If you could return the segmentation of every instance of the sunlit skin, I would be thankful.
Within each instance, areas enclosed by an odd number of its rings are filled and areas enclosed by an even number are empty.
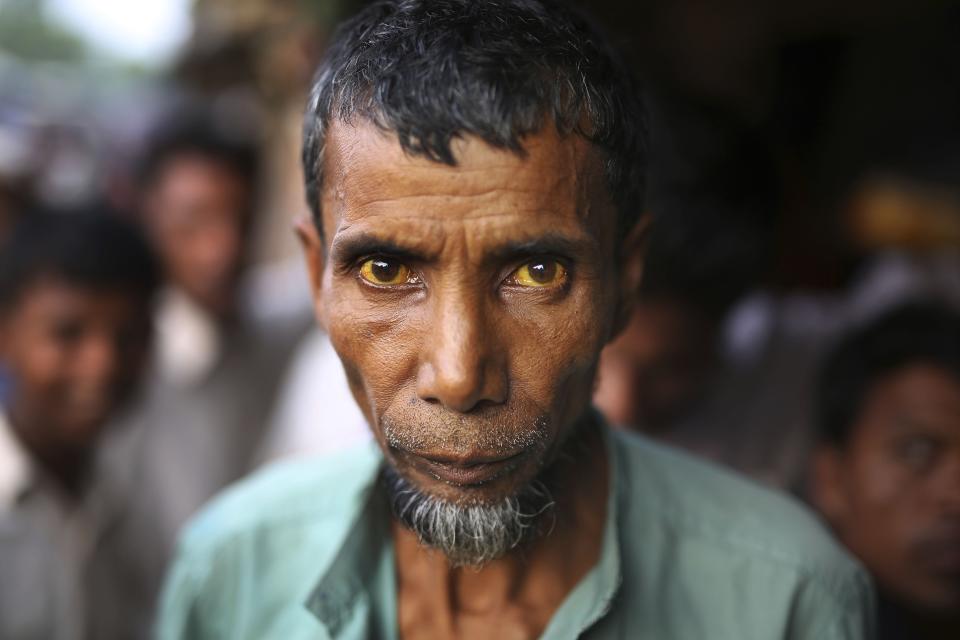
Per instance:
[[[214,318],[226,318],[234,309],[237,286],[243,263],[250,227],[252,188],[237,171],[217,160],[186,152],[167,160],[145,193],[143,206],[151,238],[162,260],[167,278]]]
[[[44,278],[28,288],[14,306],[0,317],[0,357],[13,378],[14,385],[6,408],[13,427],[26,447],[69,489],[78,481],[87,455],[111,416],[124,402],[134,387],[146,357],[149,340],[150,320],[149,303],[145,296],[123,290],[104,290],[80,288],[53,278]]]
[[[515,493],[550,464],[587,413],[598,355],[628,312],[620,300],[631,300],[636,283],[622,276],[614,245],[616,219],[597,152],[579,136],[560,138],[552,127],[525,139],[523,158],[470,137],[455,142],[456,167],[406,155],[394,137],[369,124],[333,122],[329,131],[324,160],[323,239],[309,223],[300,228],[315,286],[318,315],[344,365],[354,395],[388,461],[421,490],[454,502],[490,502]],[[556,464],[569,480],[555,490],[557,520],[549,536],[480,568],[451,569],[443,555],[422,549],[413,534],[396,524],[394,530],[402,637],[537,637],[576,582],[595,564],[599,552],[607,487],[605,454],[597,430],[588,425],[569,441],[575,452]]]
[[[851,441],[841,450],[825,446],[818,454],[814,488],[817,505],[836,529],[839,536],[875,576],[881,591],[910,611],[933,628],[929,637],[955,637],[960,628],[960,380],[937,366],[920,362],[895,371],[875,384],[867,396],[851,434]]]

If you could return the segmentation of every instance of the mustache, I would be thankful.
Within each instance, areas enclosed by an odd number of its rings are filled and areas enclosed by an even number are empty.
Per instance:
[[[406,411],[399,415],[388,413],[381,417],[380,426],[388,447],[411,452],[444,452],[450,454],[481,452],[494,455],[510,454],[535,448],[545,447],[550,435],[550,415],[531,406],[524,409],[487,408],[471,414],[453,414],[440,408],[420,407]]]
[[[916,550],[922,554],[936,554],[948,551],[955,551],[960,550],[960,520],[957,523],[939,527],[931,531],[916,541],[914,546]]]

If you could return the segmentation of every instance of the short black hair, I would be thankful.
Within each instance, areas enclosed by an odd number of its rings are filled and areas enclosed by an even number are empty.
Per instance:
[[[633,226],[644,208],[646,121],[642,98],[632,76],[598,31],[583,17],[558,0],[382,0],[367,7],[339,28],[315,78],[304,120],[303,164],[308,203],[321,234],[320,196],[325,138],[331,120],[348,121],[357,115],[396,135],[404,151],[453,166],[452,139],[468,134],[478,136],[492,146],[523,154],[523,137],[536,133],[552,121],[561,135],[577,132],[603,151],[608,183],[622,232]]]
[[[867,325],[843,338],[825,360],[818,383],[817,417],[821,440],[836,446],[843,446],[848,442],[851,430],[873,385],[881,378],[912,364],[923,363],[940,367],[960,380],[960,312],[943,303],[932,301],[915,301],[898,306]]]
[[[0,313],[9,311],[17,305],[27,291],[43,278],[50,277],[73,286],[96,290],[122,290],[149,300],[161,280],[158,265],[148,244],[137,227],[116,215],[92,208],[68,212],[31,212],[24,214],[0,249]]]
[[[253,188],[258,174],[258,147],[246,131],[237,130],[230,122],[218,117],[212,110],[191,104],[172,109],[163,116],[148,134],[140,158],[138,177],[142,189],[151,186],[170,161],[186,155],[195,155],[215,162],[228,168]]]

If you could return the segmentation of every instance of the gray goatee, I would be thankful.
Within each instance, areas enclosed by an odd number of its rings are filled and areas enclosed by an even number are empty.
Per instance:
[[[383,478],[393,512],[400,522],[416,534],[421,544],[440,550],[454,567],[472,566],[479,567],[503,555],[536,536],[543,529],[542,522],[554,505],[550,493],[541,481],[533,481],[515,495],[490,504],[477,503],[465,504],[450,502],[422,492],[388,465],[384,470]]]

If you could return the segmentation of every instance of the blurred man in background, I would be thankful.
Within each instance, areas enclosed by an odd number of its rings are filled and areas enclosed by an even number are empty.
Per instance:
[[[805,464],[809,381],[818,352],[811,334],[791,328],[806,318],[759,289],[771,249],[771,226],[766,212],[712,198],[687,199],[683,206],[671,203],[655,214],[641,288],[631,317],[623,333],[603,351],[594,402],[613,424],[645,433],[724,464],[771,485],[786,488],[795,486]]]
[[[595,403],[613,424],[668,438],[682,421],[699,410],[715,384],[723,360],[724,322],[729,309],[759,276],[765,239],[758,224],[751,224],[742,212],[705,199],[655,212],[643,267],[641,288],[626,329],[603,352]]]
[[[141,178],[141,216],[145,228],[161,260],[165,279],[156,312],[157,334],[156,353],[141,402],[131,411],[129,429],[111,445],[112,457],[136,513],[125,522],[124,544],[129,544],[131,583],[146,592],[157,593],[181,523],[221,488],[254,468],[280,378],[294,345],[311,323],[310,307],[306,294],[299,314],[272,314],[270,295],[254,295],[248,281],[247,254],[257,196],[257,149],[241,122],[209,109],[189,106],[169,112],[146,142]]]
[[[100,473],[97,457],[99,437],[131,395],[145,363],[150,336],[152,295],[157,282],[157,271],[147,245],[133,227],[98,213],[32,214],[17,225],[0,252],[0,359],[12,376],[12,387],[0,415],[0,637],[21,640],[58,640],[66,638],[131,638],[136,608],[124,579],[123,559],[115,554],[110,537],[112,527],[122,515],[122,507]]]
[[[851,551],[858,556],[875,577],[881,594],[880,619],[881,639],[945,640],[960,637],[960,314],[947,307],[928,303],[903,306],[845,338],[827,360],[820,382],[819,403],[820,442],[813,474],[813,501]]]
[[[236,324],[241,323],[241,280],[256,202],[257,170],[256,150],[243,130],[234,131],[203,109],[176,111],[163,121],[148,141],[141,173],[141,212],[147,232],[162,262],[167,282],[158,311],[158,364],[162,375],[173,383],[190,386],[209,374]]]

